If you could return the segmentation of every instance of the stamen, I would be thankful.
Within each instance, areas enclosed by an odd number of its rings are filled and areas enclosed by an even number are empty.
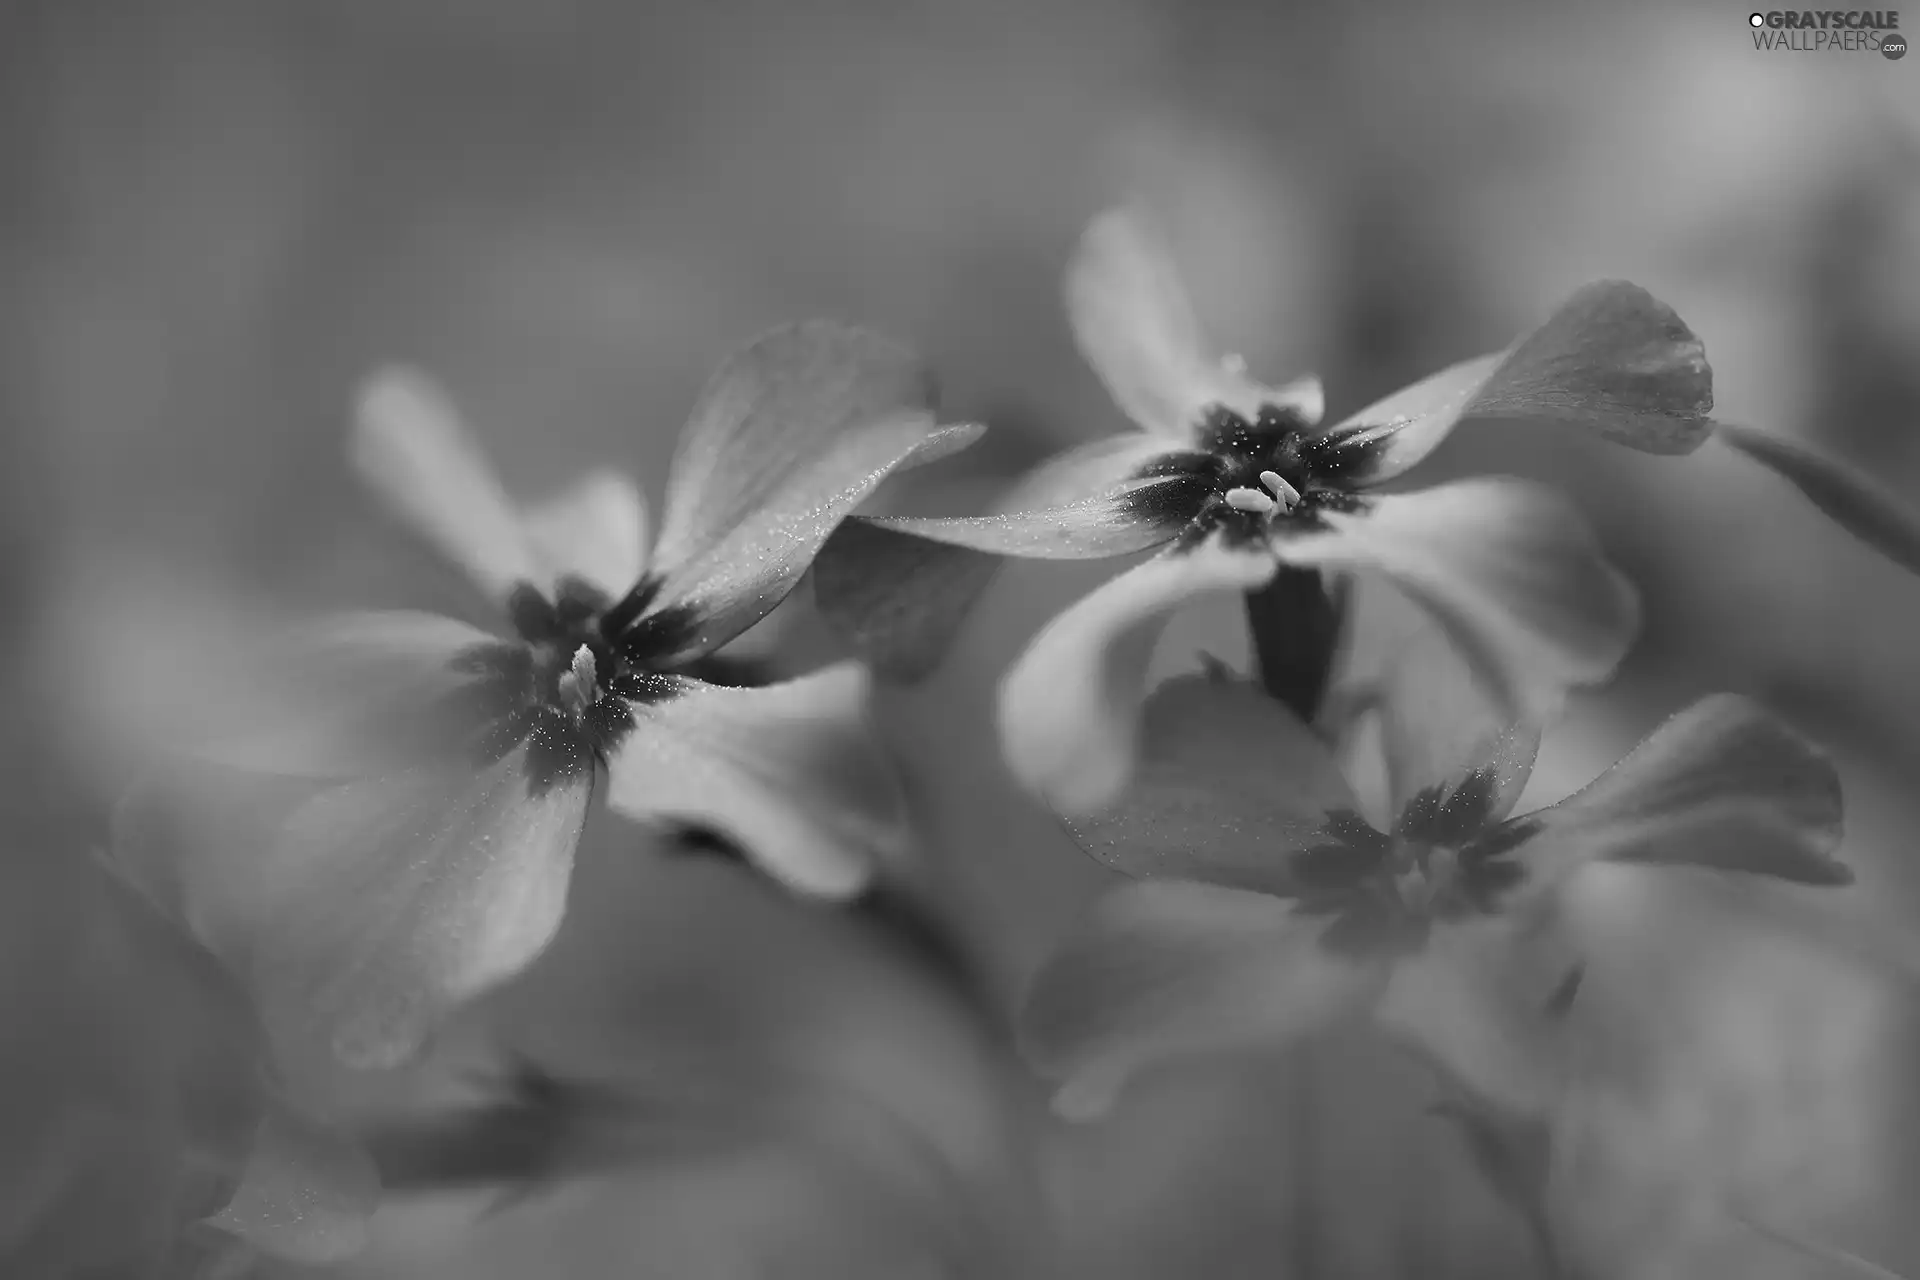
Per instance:
[[[1220,357],[1220,365],[1225,372],[1237,376],[1244,376],[1247,371],[1247,364],[1243,356],[1235,353],[1230,353]]]
[[[1301,501],[1301,494],[1290,483],[1277,473],[1271,470],[1261,471],[1258,478],[1262,484],[1274,494],[1287,511],[1293,510]]]
[[[1227,491],[1224,496],[1226,503],[1235,509],[1240,511],[1264,514],[1274,511],[1276,505],[1272,498],[1250,487],[1237,487]]]
[[[563,706],[573,714],[579,714],[598,701],[597,680],[597,664],[591,649],[583,643],[577,649],[572,658],[569,670],[561,675],[558,682],[558,693]]]

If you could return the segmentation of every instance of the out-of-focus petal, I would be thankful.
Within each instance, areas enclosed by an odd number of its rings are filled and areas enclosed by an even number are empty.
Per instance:
[[[676,696],[636,710],[637,725],[609,762],[608,805],[637,821],[673,820],[708,827],[738,843],[747,857],[772,877],[801,894],[834,899],[849,897],[867,885],[878,857],[897,854],[907,838],[897,780],[877,748],[866,715],[871,676],[858,663],[841,663],[792,681],[756,688],[720,687],[683,679]]]
[[[478,733],[512,711],[525,690],[471,659],[505,653],[509,647],[483,631],[449,618],[410,610],[337,614],[287,632],[281,642],[220,673],[208,673],[207,698],[223,698],[242,707],[211,739],[197,726],[181,725],[181,744],[195,756],[261,774],[344,779],[457,758]]]
[[[81,848],[41,848],[15,827],[0,845],[0,1008],[12,1033],[0,1062],[0,1270],[6,1277],[146,1277],[159,1273],[182,1228],[231,1198],[263,1105],[261,1038],[245,994],[218,962],[142,895]]]
[[[349,1257],[366,1245],[369,1222],[379,1199],[379,1179],[367,1155],[334,1131],[276,1100],[260,1124],[238,1191],[223,1210],[208,1220],[211,1225],[237,1236],[274,1257],[307,1264],[323,1264]]]
[[[1276,553],[1288,563],[1380,572],[1432,615],[1497,700],[1502,717],[1510,722],[1547,723],[1560,712],[1568,689],[1604,680],[1621,660],[1639,627],[1637,592],[1607,561],[1589,526],[1571,506],[1547,488],[1513,479],[1489,478],[1458,482],[1412,493],[1379,496],[1364,513],[1324,515],[1330,530],[1276,541]]]
[[[444,1011],[517,973],[548,944],[558,927],[592,785],[591,773],[574,774],[533,795],[525,744],[482,771],[422,771],[351,782],[323,792],[294,811],[264,862],[261,879],[279,878],[256,903],[272,917],[272,932],[257,942],[253,966],[270,992],[301,998],[333,1028],[333,1045],[344,1062],[386,1066],[419,1049]]]
[[[619,600],[638,582],[646,564],[646,524],[644,500],[631,478],[612,470],[596,470],[546,501],[526,507],[522,518],[527,537],[543,570],[542,585],[553,585],[568,577],[576,577],[599,589],[611,600]]]
[[[1764,1222],[1748,1213],[1734,1212],[1734,1218],[1763,1237],[1817,1264],[1823,1272],[1837,1277],[1852,1276],[1859,1280],[1907,1280],[1903,1276],[1853,1252],[1815,1239],[1801,1232]]]
[[[1169,614],[1183,603],[1207,592],[1255,589],[1271,579],[1277,566],[1263,547],[1232,549],[1214,539],[1191,549],[1171,549],[1105,583],[1050,621],[1011,669],[999,691],[999,720],[1003,747],[1011,770],[1021,783],[1066,818],[1082,815],[1114,802],[1134,766],[1148,662]]]
[[[1402,473],[1428,455],[1462,419],[1554,422],[1588,430],[1629,447],[1657,454],[1685,454],[1698,447],[1711,431],[1712,377],[1702,343],[1672,309],[1636,285],[1612,280],[1581,288],[1541,326],[1505,352],[1460,362],[1364,409],[1328,430],[1329,443],[1342,454],[1352,454],[1342,474],[1355,484],[1377,483]]]
[[[1397,962],[1375,1013],[1384,1030],[1432,1059],[1473,1096],[1522,1115],[1538,1116],[1547,1110],[1559,1087],[1559,1033],[1565,1011],[1557,998],[1569,982],[1578,983],[1577,958],[1549,946],[1522,944],[1510,921],[1472,917],[1465,922],[1434,924],[1423,949]]]
[[[880,678],[902,684],[918,682],[936,669],[957,636],[970,609],[1003,562],[995,555],[895,531],[854,516],[840,525],[828,539],[810,570],[816,606],[833,629]]]
[[[1192,437],[1206,408],[1220,404],[1251,420],[1264,405],[1292,409],[1312,424],[1324,410],[1324,399],[1317,379],[1303,379],[1284,388],[1268,388],[1250,380],[1236,362],[1225,361],[1204,336],[1170,253],[1157,233],[1137,211],[1116,208],[1095,218],[1083,235],[1065,275],[1065,303],[1077,344],[1120,408],[1140,427],[1165,436]]]
[[[316,777],[347,777],[446,757],[523,697],[504,659],[512,647],[473,627],[438,615],[407,611],[352,613],[297,620],[250,607],[237,598],[150,569],[110,584],[48,630],[48,659],[87,673],[74,712],[87,721],[86,748],[121,753],[121,768],[143,775],[159,760],[198,758],[254,772]]]
[[[1910,572],[1920,573],[1920,512],[1860,472],[1799,442],[1788,440],[1740,424],[1718,423],[1716,427],[1719,439],[1785,478],[1813,504],[1853,536]]]
[[[488,600],[502,604],[516,585],[538,581],[538,566],[517,512],[450,398],[438,385],[418,370],[389,368],[370,377],[360,393],[349,454],[363,481],[442,555],[467,574]]]
[[[1055,1106],[1070,1118],[1093,1118],[1108,1108],[1132,1074],[1172,1059],[1212,1051],[1280,1045],[1323,1024],[1371,994],[1381,975],[1374,966],[1347,962],[1320,946],[1321,923],[1266,895],[1204,884],[1135,881],[1104,895],[1035,979],[1020,1021],[1023,1050],[1038,1071],[1063,1081]]]
[[[1145,704],[1139,761],[1124,791],[1112,805],[1069,824],[1082,846],[1108,866],[1137,877],[1191,880],[1282,895],[1346,884],[1377,867],[1390,842],[1357,817],[1358,806],[1322,741],[1287,709],[1250,683],[1204,676],[1176,678],[1157,689]]]
[[[1416,819],[1426,821],[1436,842],[1451,844],[1506,816],[1525,788],[1538,749],[1539,731],[1510,721],[1435,619],[1378,573],[1355,574],[1349,598],[1348,642],[1334,694],[1347,708],[1377,713],[1387,788],[1388,821],[1399,820],[1417,801]]]
[[[418,1051],[445,1010],[514,974],[542,950],[558,927],[593,778],[583,771],[532,794],[525,743],[490,766],[426,766],[354,780],[266,779],[235,771],[209,776],[197,796],[169,784],[130,799],[116,828],[115,859],[251,984],[270,1026],[298,1041],[320,1032],[350,1066],[388,1066]]]
[[[1852,871],[1831,856],[1842,837],[1842,785],[1827,754],[1748,699],[1726,694],[1709,697],[1670,718],[1636,748],[1587,787],[1555,805],[1517,819],[1496,836],[1494,851],[1473,859],[1472,874],[1518,881],[1522,894],[1545,892],[1584,862],[1599,859],[1696,866],[1770,876],[1805,884],[1832,885],[1850,883]]]
[[[830,532],[892,472],[962,449],[981,434],[978,426],[940,426],[931,412],[931,380],[912,353],[866,331],[826,321],[811,321],[770,331],[728,359],[710,380],[693,411],[673,464],[655,565],[662,582],[647,613],[676,623],[662,660],[697,656],[723,644],[772,610],[799,579]]]

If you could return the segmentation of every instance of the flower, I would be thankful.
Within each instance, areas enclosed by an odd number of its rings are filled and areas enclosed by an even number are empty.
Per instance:
[[[1323,393],[1316,378],[1271,388],[1251,380],[1239,361],[1210,351],[1166,251],[1135,215],[1115,210],[1091,224],[1065,277],[1066,305],[1080,348],[1138,431],[1069,450],[1021,484],[1007,513],[963,518],[862,517],[855,525],[1000,555],[1052,559],[1103,558],[1161,547],[1160,554],[1098,588],[1046,626],[1006,678],[999,705],[1007,756],[1020,781],[1061,812],[1087,812],[1115,798],[1132,768],[1145,672],[1153,642],[1172,609],[1203,592],[1281,590],[1280,626],[1337,633],[1340,584],[1350,578],[1383,579],[1426,608],[1517,719],[1548,718],[1570,689],[1610,675],[1639,625],[1636,593],[1607,563],[1583,519],[1550,491],[1514,479],[1480,478],[1400,494],[1376,491],[1426,456],[1462,418],[1563,422],[1648,453],[1688,453],[1710,434],[1711,372],[1701,343],[1672,310],[1635,285],[1611,281],[1582,288],[1541,326],[1504,352],[1458,363],[1331,426],[1322,427]],[[1313,676],[1295,708],[1311,718],[1325,681]],[[844,614],[863,602],[824,601]],[[854,574],[819,574],[821,584]]]
[[[562,917],[576,847],[596,788],[622,816],[696,824],[732,839],[763,871],[802,894],[841,899],[863,887],[875,860],[904,840],[895,781],[867,735],[865,670],[850,662],[761,688],[726,687],[696,678],[702,659],[768,614],[791,589],[830,530],[894,470],[969,444],[979,428],[936,425],[926,375],[909,354],[861,330],[811,321],[769,332],[726,361],[698,399],[671,468],[659,544],[647,555],[642,499],[630,479],[596,472],[552,502],[521,511],[508,499],[446,397],[417,373],[389,370],[368,383],[352,440],[352,461],[377,494],[468,576],[509,624],[500,636],[430,613],[372,613],[333,619],[222,678],[243,693],[258,730],[195,749],[200,760],[254,779],[242,795],[274,812],[267,833],[225,838],[207,828],[235,791],[229,774],[186,802],[182,838],[160,838],[168,817],[183,818],[174,779],[143,791],[122,817],[131,868],[251,981],[269,1010],[322,1028],[344,1062],[391,1065],[415,1053],[445,1010],[518,972],[552,939]]]
[[[1467,748],[1403,741],[1391,777],[1392,821],[1382,829],[1369,822],[1322,741],[1277,701],[1236,680],[1197,675],[1166,683],[1147,701],[1142,768],[1121,802],[1069,825],[1086,851],[1134,880],[1107,893],[1036,978],[1023,1019],[1024,1046],[1040,1071],[1064,1081],[1058,1104],[1069,1115],[1097,1114],[1135,1071],[1189,1053],[1291,1040],[1356,1007],[1506,1114],[1540,1115],[1555,1081],[1550,1030],[1575,1000],[1583,965],[1577,954],[1548,967],[1512,962],[1570,876],[1595,859],[1740,872],[1809,885],[1848,884],[1851,873],[1831,856],[1842,835],[1839,780],[1826,756],[1744,698],[1714,695],[1677,714],[1589,786],[1558,803],[1518,817],[1508,816],[1532,769],[1539,733],[1482,719]]]

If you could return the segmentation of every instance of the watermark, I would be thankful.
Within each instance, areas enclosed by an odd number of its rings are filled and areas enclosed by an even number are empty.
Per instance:
[[[1806,52],[1875,52],[1892,61],[1905,55],[1908,43],[1899,31],[1900,14],[1896,11],[1753,11],[1748,18],[1755,50]]]

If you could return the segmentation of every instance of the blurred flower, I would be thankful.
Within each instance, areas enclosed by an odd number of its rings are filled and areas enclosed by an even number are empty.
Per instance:
[[[1823,754],[1759,709],[1734,695],[1713,696],[1676,715],[1592,784],[1558,803],[1520,817],[1507,817],[1533,769],[1538,731],[1484,720],[1469,740],[1391,743],[1392,821],[1384,831],[1371,824],[1320,739],[1275,700],[1240,682],[1206,675],[1173,680],[1147,700],[1142,769],[1122,801],[1069,825],[1082,845],[1109,866],[1139,879],[1108,894],[1038,978],[1024,1019],[1025,1043],[1039,1068],[1065,1080],[1058,1105],[1084,1116],[1107,1106],[1131,1072],[1182,1053],[1298,1039],[1350,1008],[1366,1007],[1386,1030],[1445,1069],[1446,1076],[1510,1115],[1541,1115],[1557,1081],[1551,1030],[1574,1001],[1583,971],[1578,957],[1547,971],[1511,959],[1574,870],[1597,859],[1737,871],[1811,885],[1847,884],[1851,873],[1830,856],[1842,832],[1838,776]]]
[[[1379,575],[1429,610],[1515,717],[1534,723],[1553,714],[1569,688],[1602,680],[1619,661],[1639,624],[1635,592],[1606,562],[1583,520],[1554,494],[1513,479],[1479,479],[1394,495],[1371,492],[1419,462],[1464,418],[1542,420],[1572,424],[1649,453],[1688,453],[1710,433],[1711,374],[1700,342],[1671,310],[1634,285],[1602,282],[1579,291],[1539,328],[1507,351],[1458,364],[1324,429],[1321,385],[1312,377],[1275,389],[1252,381],[1239,361],[1210,351],[1164,247],[1128,212],[1110,212],[1092,223],[1066,275],[1066,304],[1081,349],[1140,432],[1081,446],[1038,469],[1002,514],[958,519],[871,518],[870,527],[999,555],[1062,559],[1113,557],[1164,545],[1162,553],[1093,592],[1046,627],[1007,677],[999,704],[1007,755],[1019,778],[1064,813],[1091,810],[1113,799],[1131,772],[1147,660],[1161,625],[1180,603],[1212,590],[1255,591],[1304,574],[1319,612],[1336,614],[1322,576]],[[1312,619],[1299,611],[1279,625],[1300,628]],[[850,614],[850,603],[825,600],[828,609]]]
[[[695,678],[700,660],[767,615],[791,589],[828,533],[893,470],[969,444],[978,428],[936,426],[926,376],[911,355],[861,330],[813,321],[769,332],[724,363],[697,403],[672,466],[659,545],[648,557],[641,495],[625,476],[596,472],[552,502],[521,511],[510,502],[447,398],[416,373],[386,372],[364,393],[352,456],[366,482],[469,577],[511,625],[505,639],[442,616],[391,611],[333,619],[221,678],[261,727],[190,752],[216,769],[196,798],[165,777],[122,807],[123,857],[214,949],[253,981],[271,1015],[318,1021],[345,1062],[390,1065],[416,1052],[444,1010],[522,969],[559,928],[577,844],[601,770],[608,805],[628,818],[687,822],[728,836],[765,872],[803,894],[837,898],[855,893],[905,834],[893,777],[867,737],[864,670],[848,662],[763,688],[726,687]],[[238,798],[271,814],[265,836],[207,830]]]
[[[199,1275],[198,1261],[256,1250],[303,1262],[329,1262],[361,1247],[378,1188],[364,1154],[288,1104],[272,1079],[258,1022],[230,975],[174,925],[91,859],[45,859],[28,850],[9,849],[7,927],[0,930],[0,1005],[17,1034],[0,1063],[0,1265],[0,1273],[36,1277]]]

